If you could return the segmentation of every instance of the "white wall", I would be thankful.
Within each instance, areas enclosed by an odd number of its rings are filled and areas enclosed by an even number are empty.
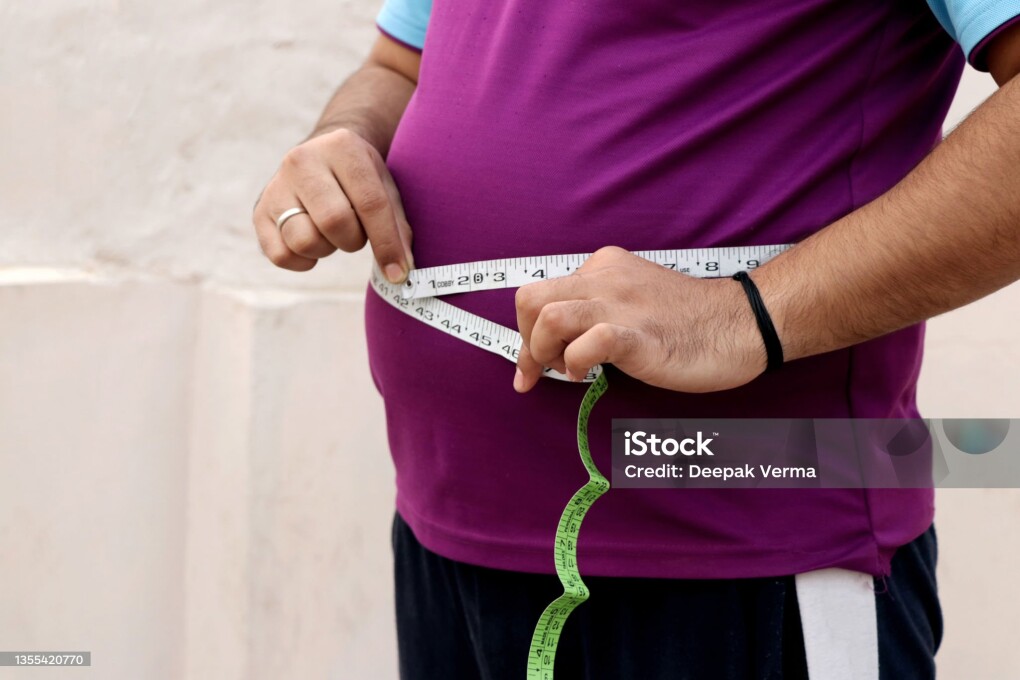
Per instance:
[[[372,39],[376,3],[363,0],[151,3],[126,0],[63,0],[0,5],[0,485],[0,649],[88,649],[94,666],[75,675],[108,678],[394,677],[395,669],[388,545],[393,482],[379,401],[367,371],[360,304],[368,262],[364,255],[334,257],[301,276],[274,269],[260,256],[248,223],[252,201],[288,146],[304,135],[333,88],[358,62]],[[939,664],[948,678],[1010,678],[1020,669],[1015,563],[1020,556],[1020,492],[979,490],[939,492],[940,578],[948,629]],[[1015,288],[932,322],[920,398],[927,416],[1020,416],[1016,310],[1020,292]],[[991,82],[971,72],[952,116],[959,117],[992,91]],[[36,677],[39,671],[5,669],[4,678]]]

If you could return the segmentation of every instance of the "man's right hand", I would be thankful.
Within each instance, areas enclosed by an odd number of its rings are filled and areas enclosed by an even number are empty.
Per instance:
[[[348,129],[339,129],[309,139],[286,154],[278,171],[265,188],[255,207],[253,220],[261,250],[276,266],[295,271],[308,271],[320,260],[338,250],[354,253],[369,242],[381,270],[391,282],[402,283],[413,264],[411,249],[412,235],[396,185],[377,149],[356,133]],[[289,217],[279,230],[276,224],[278,216],[292,208],[302,208],[308,212]]]

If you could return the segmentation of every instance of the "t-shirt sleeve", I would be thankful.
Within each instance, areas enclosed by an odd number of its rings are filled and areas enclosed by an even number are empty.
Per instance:
[[[987,71],[986,52],[987,45],[998,32],[1020,20],[1020,0],[928,0],[928,4],[943,27],[960,45],[970,64],[979,70]]]
[[[420,52],[424,45],[426,30],[432,7],[432,0],[385,0],[383,5],[376,18],[376,25],[382,33],[413,49]]]

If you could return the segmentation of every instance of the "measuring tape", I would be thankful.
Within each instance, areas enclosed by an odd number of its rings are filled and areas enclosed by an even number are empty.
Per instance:
[[[589,592],[581,577],[577,566],[576,551],[579,531],[583,519],[595,501],[609,489],[610,483],[600,472],[591,457],[587,432],[588,421],[594,404],[607,389],[607,376],[603,372],[589,387],[582,401],[577,422],[578,448],[582,462],[589,475],[589,481],[574,494],[564,509],[557,526],[554,548],[554,562],[557,575],[564,589],[564,593],[547,606],[540,617],[533,634],[528,657],[527,680],[552,680],[556,651],[564,623],[574,609],[588,599]]]
[[[439,299],[441,295],[518,287],[537,281],[565,276],[575,272],[591,253],[488,260],[412,270],[403,286],[389,283],[375,264],[370,279],[371,287],[390,305],[445,333],[516,363],[523,340],[517,331],[475,315]],[[578,451],[590,480],[571,497],[560,518],[554,540],[554,564],[564,592],[543,611],[533,635],[527,662],[527,680],[553,680],[555,654],[564,623],[572,611],[590,596],[577,568],[577,542],[582,520],[596,500],[609,489],[609,483],[594,464],[590,452],[587,431],[591,411],[608,386],[602,366],[594,366],[581,381],[591,383],[581,403],[577,423]],[[729,277],[740,271],[752,270],[793,246],[779,245],[696,249],[637,251],[633,254],[681,273],[698,278]],[[545,367],[544,376],[568,381],[564,374]]]

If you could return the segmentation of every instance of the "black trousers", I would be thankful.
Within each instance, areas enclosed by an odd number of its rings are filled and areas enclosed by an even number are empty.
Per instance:
[[[556,679],[800,680],[807,677],[805,654],[793,576],[774,578],[719,580],[686,580],[588,577],[592,598],[573,612],[565,625],[556,658]],[[563,591],[556,577],[497,570],[451,561],[422,547],[400,515],[395,516],[392,538],[395,559],[396,609],[400,671],[402,680],[524,680],[531,635],[542,610]],[[881,680],[923,680],[935,677],[934,657],[943,633],[935,580],[936,540],[933,526],[916,540],[896,551],[890,577],[875,580]]]

